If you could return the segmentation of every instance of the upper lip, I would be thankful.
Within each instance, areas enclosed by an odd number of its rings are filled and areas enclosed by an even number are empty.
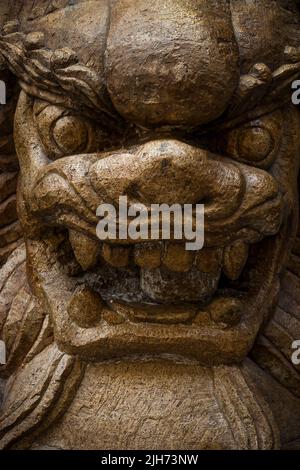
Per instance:
[[[205,246],[225,246],[233,242],[242,238],[248,243],[254,243],[260,240],[264,237],[276,234],[281,226],[283,210],[283,199],[280,193],[278,193],[262,204],[249,208],[245,210],[241,207],[230,217],[224,220],[212,221],[205,215]],[[96,227],[98,220],[95,214],[80,203],[79,197],[77,204],[69,200],[64,204],[51,203],[48,208],[41,206],[41,200],[36,198],[31,211],[39,218],[41,217],[41,223],[48,225],[66,227],[70,229],[86,235],[91,238],[97,240]],[[144,240],[118,239],[107,240],[113,244],[127,245],[150,240]],[[172,240],[173,227],[171,223],[170,231]],[[160,239],[163,240],[162,235],[160,232]],[[148,227],[150,220],[146,221]],[[184,235],[182,241],[186,242]]]

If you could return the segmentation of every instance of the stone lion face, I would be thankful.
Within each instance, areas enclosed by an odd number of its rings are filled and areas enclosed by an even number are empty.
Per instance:
[[[278,42],[277,29],[289,40],[290,26],[280,7],[262,20],[260,5],[233,5],[230,10],[227,2],[164,1],[164,9],[156,1],[146,8],[143,0],[98,3],[85,14],[84,3],[76,7],[57,24],[55,15],[35,22],[25,33],[8,32],[4,54],[21,81],[21,92],[15,118],[15,140],[21,171],[18,199],[19,213],[26,240],[31,287],[45,310],[52,318],[56,341],[62,350],[86,358],[100,359],[135,354],[173,354],[197,358],[203,365],[240,362],[249,352],[259,330],[276,302],[280,278],[295,233],[298,215],[297,181],[299,154],[299,115],[290,102],[290,83],[299,72],[299,53],[291,42]],[[185,242],[133,240],[100,242],[96,235],[96,209],[102,203],[118,204],[119,196],[127,196],[129,202],[146,204],[205,204],[205,246],[197,252],[186,251]],[[258,29],[252,39],[247,28],[249,16]],[[68,21],[67,46],[61,40],[64,21]],[[274,21],[271,37],[265,38],[265,26]],[[83,28],[78,32],[78,17]],[[262,2],[265,11],[269,1]]]

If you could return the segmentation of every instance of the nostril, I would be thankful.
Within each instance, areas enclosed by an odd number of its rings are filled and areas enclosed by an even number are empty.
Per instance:
[[[207,207],[214,203],[215,202],[213,197],[208,195],[203,197],[197,201],[197,204],[201,204],[206,206]]]
[[[144,203],[148,202],[146,199],[144,193],[143,195],[137,183],[138,182],[130,182],[125,192],[126,192],[127,196],[129,196],[132,200],[136,200],[143,201]]]

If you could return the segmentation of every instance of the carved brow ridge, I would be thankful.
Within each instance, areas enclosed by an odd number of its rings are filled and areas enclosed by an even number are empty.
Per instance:
[[[44,34],[40,32],[25,34],[21,32],[15,31],[5,35],[0,35],[0,65],[5,66],[15,75],[19,78],[21,87],[29,94],[72,109],[83,110],[87,112],[97,114],[109,121],[119,121],[120,117],[113,106],[106,88],[105,80],[94,70],[79,62],[77,55],[73,50],[66,48],[52,50],[44,46]]]
[[[96,71],[80,62],[75,52],[68,48],[64,48],[53,50],[46,48],[44,44],[44,34],[40,32],[26,34],[18,31],[18,22],[10,22],[14,24],[13,32],[0,36],[0,59],[20,80],[21,87],[29,94],[68,108],[100,116],[104,125],[113,126],[122,120],[112,103],[107,90],[105,80]],[[290,88],[293,81],[300,77],[300,48],[287,46],[284,51],[284,57],[286,62],[273,71],[266,65],[262,63],[254,65],[248,74],[242,75],[230,105],[223,117],[215,124],[222,127],[233,125],[241,119],[248,120],[271,111],[281,106],[290,99]]]

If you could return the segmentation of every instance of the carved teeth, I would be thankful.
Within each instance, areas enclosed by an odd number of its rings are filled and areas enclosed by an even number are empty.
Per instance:
[[[128,247],[118,246],[112,245],[105,243],[103,246],[102,255],[106,262],[112,266],[115,267],[126,267],[129,263],[130,248]]]
[[[163,265],[171,271],[176,272],[188,272],[191,268],[193,264],[195,257],[195,253],[192,251],[187,251],[184,244],[174,243],[166,243],[166,249],[163,258]]]
[[[156,243],[141,243],[143,244],[136,245],[134,249],[134,261],[136,265],[142,268],[153,269],[158,268],[161,264],[161,253],[160,244]]]
[[[69,239],[74,252],[76,258],[78,262],[84,271],[88,270],[92,268],[97,264],[100,247],[99,242],[95,241],[84,235],[76,231],[70,230],[69,233]]]
[[[249,248],[247,244],[241,241],[240,241],[230,246],[225,248],[224,252],[223,265],[223,270],[226,276],[231,280],[237,280],[240,276],[242,272],[247,261],[248,257]]]
[[[205,273],[217,273],[221,266],[223,251],[221,248],[205,248],[198,252],[196,256],[196,266],[199,271]]]

